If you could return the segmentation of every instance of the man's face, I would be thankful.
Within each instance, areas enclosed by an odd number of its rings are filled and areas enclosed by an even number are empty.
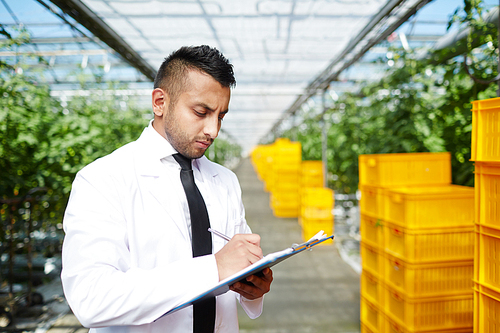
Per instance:
[[[165,137],[178,152],[187,157],[195,159],[201,157],[217,136],[220,129],[223,118],[228,111],[228,107],[230,98],[230,88],[224,87],[209,75],[196,70],[189,70],[187,83],[183,91],[179,96],[175,104],[171,105],[165,100],[162,107],[163,114],[161,118],[155,116],[155,121],[154,126],[161,135]],[[161,125],[157,127],[156,120],[160,120]],[[156,111],[154,115],[158,115]]]

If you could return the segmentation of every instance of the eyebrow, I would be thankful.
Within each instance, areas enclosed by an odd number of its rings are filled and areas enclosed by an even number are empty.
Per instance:
[[[199,103],[198,105],[210,111],[210,112],[214,112],[214,110],[206,104],[204,103]],[[225,114],[224,115],[228,113],[229,111],[229,109],[225,109],[227,110],[221,112],[221,114]]]

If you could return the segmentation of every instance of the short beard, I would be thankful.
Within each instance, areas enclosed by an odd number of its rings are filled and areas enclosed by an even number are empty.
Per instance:
[[[186,157],[192,159],[196,159],[201,158],[204,154],[206,150],[200,153],[196,151],[188,149],[191,143],[188,137],[181,131],[177,125],[178,122],[173,111],[174,105],[169,105],[167,112],[168,116],[168,120],[165,123],[164,129],[166,136],[167,140],[177,152]]]

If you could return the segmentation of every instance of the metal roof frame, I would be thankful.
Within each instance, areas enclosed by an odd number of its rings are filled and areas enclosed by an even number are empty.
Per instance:
[[[285,111],[279,121],[275,123],[268,133],[264,138],[268,137],[274,133],[279,127],[289,116],[293,116],[307,100],[319,92],[328,89],[331,82],[337,80],[342,72],[351,66],[363,56],[372,47],[376,45],[386,38],[418,11],[432,0],[419,0],[414,3],[392,24],[368,40],[362,48],[354,53],[350,59],[346,61],[343,60],[354,51],[357,45],[366,38],[379,25],[383,24],[383,20],[404,4],[407,0],[392,0],[386,4],[382,10],[373,17],[357,36],[352,39],[338,57],[333,60],[322,73],[321,73],[308,85],[303,94],[299,95],[295,102]]]
[[[128,64],[137,69],[149,79],[153,81],[156,75],[156,70],[154,69],[111,28],[101,19],[83,3],[79,0],[49,0],[55,5],[82,25],[119,54]],[[42,0],[36,0],[44,5],[45,5]]]
[[[365,80],[378,80],[391,64],[385,59],[390,45],[401,45],[426,52],[445,33],[446,16],[454,5],[454,0],[316,0],[310,1],[252,0],[239,3],[228,0],[206,1],[162,0],[0,0],[6,7],[2,14],[5,28],[13,32],[20,23],[32,28],[32,44],[12,50],[1,50],[0,57],[11,63],[16,63],[18,55],[30,57],[25,70],[48,80],[53,90],[62,96],[71,95],[71,90],[81,90],[81,80],[94,81],[104,90],[106,81],[128,85],[129,90],[150,88],[157,66],[166,55],[182,45],[209,44],[219,48],[238,69],[238,86],[232,95],[231,114],[223,126],[247,152],[255,145],[271,139],[300,120],[299,114],[312,112],[311,117],[326,108],[320,101],[320,95],[340,93],[355,90],[358,83]],[[145,95],[131,93],[133,101],[144,107],[149,104]],[[35,56],[44,59],[44,63],[36,63]],[[400,37],[387,38],[391,33]]]
[[[382,24],[386,18],[412,0],[391,0],[373,17],[357,36],[353,37],[344,50],[330,64],[327,68],[314,79],[298,97],[294,103],[284,112],[282,116],[272,127],[267,136],[275,132],[286,118],[296,113],[305,102],[319,91],[326,90],[332,81],[337,80],[340,74],[355,63],[372,47],[391,34],[421,8],[433,0],[417,0],[393,23],[374,36],[370,38],[370,33]],[[127,63],[136,68],[148,78],[154,80],[156,71],[112,29],[80,0],[49,0],[54,4],[81,24],[120,55]],[[363,41],[367,41],[360,50],[355,51],[356,47]],[[353,55],[349,60],[345,60],[349,55]]]

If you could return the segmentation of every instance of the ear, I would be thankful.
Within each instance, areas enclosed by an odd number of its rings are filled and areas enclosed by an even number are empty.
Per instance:
[[[152,106],[154,114],[158,117],[162,117],[164,114],[165,108],[168,106],[169,102],[169,97],[167,93],[163,90],[161,88],[157,88],[153,90],[152,95]]]

